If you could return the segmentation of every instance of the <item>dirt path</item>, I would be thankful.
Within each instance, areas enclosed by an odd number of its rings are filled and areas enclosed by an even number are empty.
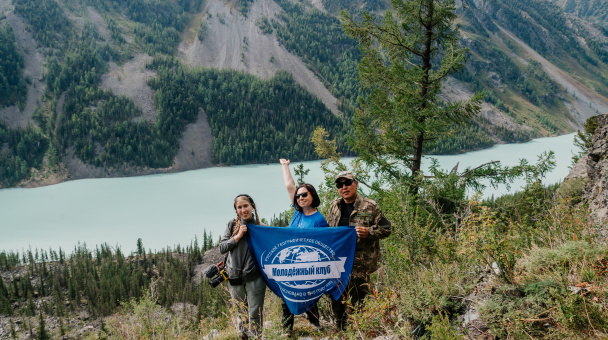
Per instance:
[[[34,123],[32,115],[43,94],[45,88],[45,84],[42,80],[43,68],[45,61],[43,50],[36,48],[36,42],[31,34],[26,30],[27,24],[24,19],[14,13],[10,0],[0,0],[0,13],[6,14],[6,21],[14,30],[19,52],[24,58],[24,63],[23,76],[30,79],[31,83],[27,87],[27,99],[24,111],[21,111],[18,105],[0,109],[0,121],[4,121],[11,127],[15,128],[19,127],[23,128],[29,123]]]
[[[179,46],[180,56],[185,63],[196,66],[203,66],[212,68],[241,70],[265,79],[272,77],[277,70],[285,70],[291,73],[296,81],[315,95],[335,114],[340,114],[337,105],[337,99],[326,89],[322,83],[306,66],[299,58],[289,53],[284,47],[280,46],[274,34],[263,34],[256,25],[256,20],[263,17],[272,18],[282,9],[272,0],[259,0],[254,2],[246,18],[228,7],[220,0],[209,0],[202,12],[210,14],[210,18],[205,15],[199,16],[207,22],[207,32],[202,42],[195,38],[183,39]],[[193,23],[191,30],[197,30],[200,20]],[[188,35],[193,38],[197,35],[191,31]]]
[[[539,62],[549,77],[558,84],[566,89],[569,95],[571,100],[566,104],[579,127],[583,125],[586,119],[599,113],[608,113],[608,98],[597,93],[578,81],[543,57],[522,41],[510,32],[497,24],[500,30],[507,36],[519,45],[526,54],[531,58]]]

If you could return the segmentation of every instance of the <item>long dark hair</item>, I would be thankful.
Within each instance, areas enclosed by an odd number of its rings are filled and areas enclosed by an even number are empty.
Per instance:
[[[261,225],[258,214],[256,206],[253,200],[249,195],[245,194],[241,194],[237,196],[236,196],[234,200],[234,207],[236,212],[236,201],[240,198],[245,198],[249,201],[252,206],[255,219],[257,225]],[[241,218],[238,214],[238,212],[237,211],[237,216],[235,220],[235,224],[234,224],[232,236],[235,236],[239,232],[241,224]]]
[[[293,204],[294,208],[298,211],[302,211],[302,207],[298,205],[296,196],[299,189],[305,187],[312,196],[313,200],[311,205],[313,208],[317,208],[320,204],[320,200],[315,188],[311,184],[305,183],[300,185],[296,188],[293,198]]]

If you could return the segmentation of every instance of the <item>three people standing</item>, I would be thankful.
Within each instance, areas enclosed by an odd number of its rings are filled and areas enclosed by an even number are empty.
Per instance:
[[[291,203],[295,211],[289,225],[290,228],[316,228],[346,226],[354,226],[357,233],[357,241],[353,266],[351,276],[344,293],[338,301],[332,301],[332,310],[339,330],[344,330],[347,324],[348,313],[352,310],[346,302],[350,301],[351,306],[360,305],[370,291],[369,284],[370,275],[378,269],[381,258],[379,240],[388,237],[391,232],[391,224],[383,214],[376,202],[357,193],[358,182],[350,171],[343,171],[336,176],[335,183],[340,197],[332,201],[327,219],[316,209],[320,204],[320,199],[314,187],[308,183],[296,186],[289,168],[290,160],[281,159],[284,183]],[[229,288],[232,299],[240,311],[239,315],[249,315],[249,333],[246,326],[246,321],[237,316],[240,339],[260,336],[263,319],[263,309],[266,286],[259,269],[252,258],[244,237],[247,232],[247,224],[261,225],[254,201],[249,195],[243,194],[235,197],[234,204],[237,217],[229,222],[220,243],[220,253],[227,254],[226,265],[229,276]],[[284,329],[290,334],[293,328],[294,317],[283,300],[282,306],[283,316],[282,320]],[[319,313],[316,305],[306,312],[309,323],[320,329]]]

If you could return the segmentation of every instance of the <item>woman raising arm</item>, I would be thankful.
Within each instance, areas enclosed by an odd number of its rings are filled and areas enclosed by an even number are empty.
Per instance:
[[[316,209],[320,204],[320,200],[314,186],[306,183],[296,186],[289,168],[290,161],[285,159],[280,159],[280,163],[282,167],[284,183],[291,203],[294,209],[294,215],[289,224],[289,228],[308,228],[329,227],[325,217]],[[283,299],[282,302],[282,308],[283,314],[282,325],[289,335],[293,332],[294,316]],[[315,304],[312,308],[305,312],[310,323],[317,329],[321,329],[317,305]]]
[[[279,159],[282,167],[284,183],[290,200],[292,205],[295,210],[294,215],[288,227],[310,228],[308,227],[328,227],[326,219],[317,209],[320,204],[320,200],[315,188],[310,184],[304,183],[296,187],[294,180],[289,169],[290,161],[285,159]]]

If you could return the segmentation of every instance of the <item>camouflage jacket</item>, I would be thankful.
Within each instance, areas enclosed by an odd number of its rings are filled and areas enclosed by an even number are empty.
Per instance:
[[[391,232],[391,224],[382,213],[377,203],[370,199],[362,196],[358,194],[354,204],[354,209],[350,217],[350,225],[370,228],[368,238],[358,238],[355,253],[355,257],[352,274],[354,276],[365,278],[379,268],[379,264],[381,260],[381,256],[379,240],[388,237]],[[332,201],[327,219],[329,227],[337,227],[341,216],[341,206],[344,200],[340,197]]]

